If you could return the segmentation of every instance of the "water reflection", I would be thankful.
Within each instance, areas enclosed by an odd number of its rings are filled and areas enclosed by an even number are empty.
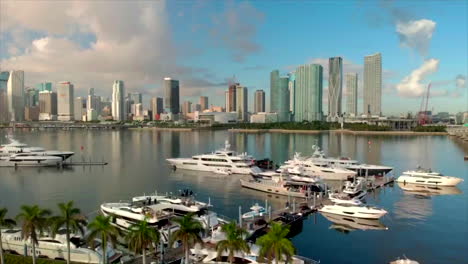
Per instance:
[[[458,187],[454,186],[436,186],[426,185],[407,183],[398,182],[398,186],[407,194],[411,194],[427,196],[442,195],[458,195],[462,193],[462,192]]]
[[[388,227],[386,226],[378,220],[367,219],[363,219],[350,217],[326,213],[321,213],[325,218],[333,223],[330,227],[330,229],[334,229],[340,232],[344,233],[348,233],[352,231],[359,230],[388,230]]]
[[[396,219],[403,219],[424,220],[428,218],[428,217],[432,215],[432,200],[426,196],[412,195],[404,194],[399,201],[394,204],[394,211],[393,213]],[[416,225],[417,223],[413,221],[408,221],[408,225]]]

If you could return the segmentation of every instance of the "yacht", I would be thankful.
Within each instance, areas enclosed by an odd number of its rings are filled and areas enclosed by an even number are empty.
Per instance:
[[[440,173],[432,171],[431,169],[425,169],[420,167],[415,170],[405,171],[399,178],[398,176],[397,182],[409,183],[420,184],[430,185],[445,186],[455,186],[464,180],[456,177],[449,176],[445,176]]]
[[[257,203],[251,207],[250,208],[251,211],[250,211],[246,213],[242,214],[242,218],[245,219],[252,219],[258,217],[260,217],[266,214],[267,214],[267,210],[263,207]]]
[[[14,154],[23,153],[27,153],[32,155],[41,156],[51,156],[60,157],[64,161],[71,157],[75,152],[66,151],[46,150],[40,147],[29,147],[27,144],[21,143],[11,137],[7,137],[11,143],[5,144],[0,146],[0,157],[10,156]]]
[[[292,173],[298,166],[302,167],[302,172],[304,175],[318,177],[325,180],[345,180],[354,177],[357,173],[353,171],[342,168],[334,167],[324,163],[318,164],[310,159],[304,158],[300,156],[300,153],[295,153],[293,159],[285,162],[284,165],[280,166],[279,170],[287,170]]]
[[[32,166],[36,167],[41,166],[58,166],[62,164],[64,160],[60,157],[54,156],[48,156],[32,152],[30,153],[20,153],[14,154],[7,156],[0,157],[0,167],[11,167],[28,166]]]
[[[285,179],[282,174],[277,175],[273,175],[270,179],[264,178],[254,177],[250,179],[240,179],[241,185],[243,187],[274,194],[282,195],[301,198],[306,198],[311,197],[313,193],[318,192],[323,192],[323,188],[319,185],[314,183],[310,183],[295,181],[287,178]]]
[[[358,198],[354,197],[350,197],[349,195],[341,193],[330,193],[329,196],[330,201],[334,203],[344,204],[361,205],[362,203],[362,201]]]
[[[273,177],[279,177],[281,173],[282,174],[287,175],[289,176],[287,177],[293,181],[311,183],[320,183],[321,181],[320,177],[316,176],[310,176],[306,174],[305,173],[301,166],[296,166],[296,167],[289,169],[279,169],[275,171],[264,171],[257,174],[254,174],[253,176],[262,178],[266,179],[270,179]]]
[[[372,219],[363,219],[340,215],[327,213],[322,213],[323,216],[328,220],[335,223],[329,227],[338,230],[347,232],[357,230],[388,230],[388,227],[383,224],[378,220]]]
[[[362,164],[355,160],[353,160],[347,157],[340,157],[336,158],[332,157],[327,157],[324,153],[318,146],[315,145],[311,147],[314,151],[313,154],[309,159],[318,165],[322,164],[326,164],[351,170],[356,172],[358,176],[383,176],[393,170],[392,167],[380,165],[376,165]]]
[[[336,204],[332,205],[324,205],[322,208],[318,209],[320,212],[347,216],[351,217],[369,219],[378,219],[387,214],[387,211],[379,208],[361,205],[357,206],[358,205],[346,204]]]
[[[54,237],[46,235],[42,235],[38,237],[38,243],[35,247],[37,257],[41,258],[58,259],[63,260],[67,259],[67,243],[65,230],[60,230]],[[97,240],[92,247],[81,237],[74,234],[70,234],[70,257],[72,262],[89,263],[102,263],[102,249],[101,244]],[[1,231],[1,237],[3,246],[3,250],[10,253],[23,255],[27,252],[28,255],[32,255],[32,244],[29,238],[27,241],[22,238],[22,231],[19,229],[6,229]],[[106,249],[107,260],[109,264],[118,261],[122,255],[121,253],[116,251],[109,245]]]
[[[256,166],[254,158],[246,153],[238,154],[237,152],[230,150],[230,145],[228,141],[225,142],[225,147],[212,153],[192,156],[192,158],[172,158],[166,160],[176,169],[181,169],[201,171],[219,172],[220,169],[227,170],[231,173],[236,174],[253,174],[261,172],[261,169]]]

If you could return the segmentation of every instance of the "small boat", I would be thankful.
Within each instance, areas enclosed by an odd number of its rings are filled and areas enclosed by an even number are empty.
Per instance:
[[[214,172],[214,173],[224,175],[230,175],[232,174],[231,170],[227,169],[217,168]]]
[[[334,203],[348,204],[357,205],[361,205],[362,203],[363,202],[359,199],[361,198],[354,197],[350,197],[349,195],[341,193],[330,193],[329,196],[330,201],[331,201]]]
[[[414,260],[412,260],[408,259],[405,255],[404,259],[398,259],[389,263],[390,264],[418,264],[420,263]]]
[[[432,171],[431,169],[425,169],[420,167],[415,170],[405,171],[397,180],[397,182],[409,183],[422,184],[430,185],[445,186],[455,186],[464,180],[456,177],[449,176],[445,176],[440,173]]]
[[[345,187],[344,185],[343,193],[350,194],[348,195],[354,196],[360,192],[363,191],[364,187],[364,182],[360,179],[356,179],[354,182],[348,181],[345,182]]]
[[[357,218],[372,219],[378,219],[384,216],[388,211],[378,208],[369,206],[360,205],[344,204],[335,204],[333,205],[326,205],[319,209],[318,210],[323,213],[327,213],[348,216]]]
[[[258,217],[260,217],[266,214],[267,212],[267,210],[263,207],[259,205],[257,203],[251,207],[250,208],[251,211],[248,212],[243,214],[242,217],[244,219],[248,219]]]

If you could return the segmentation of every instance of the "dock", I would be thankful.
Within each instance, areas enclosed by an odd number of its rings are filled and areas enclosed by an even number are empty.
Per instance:
[[[64,162],[63,161],[62,166],[101,166],[108,165],[108,162],[103,161],[101,162],[89,162],[86,161],[82,162]]]

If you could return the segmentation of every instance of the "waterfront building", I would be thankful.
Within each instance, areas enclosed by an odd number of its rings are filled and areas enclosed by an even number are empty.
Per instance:
[[[152,119],[155,120],[159,120],[159,117],[162,112],[163,114],[164,109],[163,104],[163,98],[159,97],[153,97],[151,100],[151,109],[153,117]]]
[[[134,116],[139,117],[143,116],[143,104],[141,103],[136,103],[138,104],[134,104]]]
[[[129,99],[131,100],[133,104],[141,104],[142,102],[142,94],[138,92],[133,92],[128,95]]]
[[[227,112],[229,112],[228,110],[230,106],[229,101],[229,90],[228,90],[226,91],[225,92],[225,108]]]
[[[265,92],[262,90],[256,90],[254,94],[254,113],[265,112]]]
[[[112,116],[115,121],[123,121],[127,120],[127,109],[125,105],[125,91],[124,82],[120,80],[115,80],[113,84],[112,103]]]
[[[379,116],[382,114],[381,109],[382,80],[382,58],[381,53],[376,53],[376,54],[365,56],[364,61],[364,79],[363,110],[363,114],[373,116]]]
[[[250,123],[274,123],[279,121],[279,117],[277,113],[272,113],[262,112],[258,112],[260,113],[252,114],[250,117]]]
[[[294,120],[297,122],[322,120],[323,113],[322,106],[323,82],[323,66],[316,64],[306,64],[298,67],[295,74],[294,111]]]
[[[94,109],[88,109],[84,108],[85,112],[86,121],[94,121],[98,120],[98,115],[96,110]]]
[[[39,93],[39,120],[46,120],[48,121],[53,120],[57,120],[57,93],[51,91],[45,90],[40,92]]]
[[[192,110],[191,112],[193,113],[197,111],[203,111],[202,108],[203,107],[199,104],[195,104],[193,105],[192,103]]]
[[[211,124],[216,124],[214,123],[221,124],[236,123],[238,118],[238,117],[237,113],[233,112],[216,112],[207,111],[203,112],[198,112],[194,113],[194,121],[197,122],[201,122]]]
[[[92,109],[94,108],[91,108],[87,109],[87,102],[84,98],[80,97],[76,97],[78,98],[75,98],[74,107],[74,120],[79,121],[83,120],[83,116],[85,116],[87,112],[87,110]],[[88,98],[89,100],[89,95]],[[88,104],[89,106],[89,101]]]
[[[92,109],[96,110],[96,113],[99,115],[102,109],[101,102],[101,97],[95,95],[95,91],[94,88],[90,88],[88,94],[86,109],[86,111]]]
[[[191,112],[192,103],[189,101],[185,101],[183,104],[182,108],[182,112],[184,116]]]
[[[58,98],[57,99],[57,105],[58,103],[57,112],[57,119],[60,121],[70,121],[74,119],[74,87],[72,83],[70,82],[62,82],[58,84],[57,91]]]
[[[212,105],[211,106],[209,109],[210,112],[226,112],[224,108],[220,106],[216,106]]]
[[[280,122],[289,121],[289,105],[290,101],[289,90],[289,77],[280,77],[278,70],[275,70],[270,73],[270,111],[278,113],[278,118]]]
[[[52,83],[50,82],[43,82],[38,84],[37,83],[36,88],[39,92],[44,91],[52,91]]]
[[[239,83],[232,83],[234,84],[230,84],[228,90],[228,96],[226,108],[226,112],[236,112],[237,106],[237,98],[236,94],[237,88],[239,85]]]
[[[333,57],[329,59],[329,65],[328,88],[328,118],[334,119],[342,115],[342,70],[343,72],[342,65],[342,57]]]
[[[357,108],[358,92],[358,77],[357,73],[350,73],[346,74],[346,78],[347,100],[347,109],[346,109],[348,116],[350,116],[354,117],[358,116]]]
[[[39,91],[33,88],[29,88],[29,87],[25,89],[25,107],[31,107],[38,106],[39,102]]]
[[[204,111],[204,110],[208,109],[208,97],[206,96],[200,96],[199,104],[200,106],[200,111]]]
[[[291,115],[294,115],[295,97],[294,99],[295,87],[295,73],[289,73],[288,76],[289,77],[288,84],[288,88],[290,96],[290,108],[289,108]]]
[[[9,116],[11,121],[24,121],[24,109],[25,105],[24,90],[24,71],[10,71],[10,72],[7,84],[7,102],[9,110]]]
[[[166,110],[168,113],[177,114],[180,112],[179,108],[180,108],[179,87],[179,81],[166,77],[164,79],[165,101],[165,106]]]
[[[9,115],[7,95],[7,85],[9,77],[9,72],[5,71],[4,72],[0,72],[0,121],[1,123],[10,121]]]
[[[237,85],[236,88],[236,111],[238,115],[238,120],[242,122],[247,122],[248,120],[248,92],[247,87],[242,87],[244,86]]]
[[[24,120],[27,121],[38,121],[39,119],[39,106],[26,106],[25,109],[25,115]]]

